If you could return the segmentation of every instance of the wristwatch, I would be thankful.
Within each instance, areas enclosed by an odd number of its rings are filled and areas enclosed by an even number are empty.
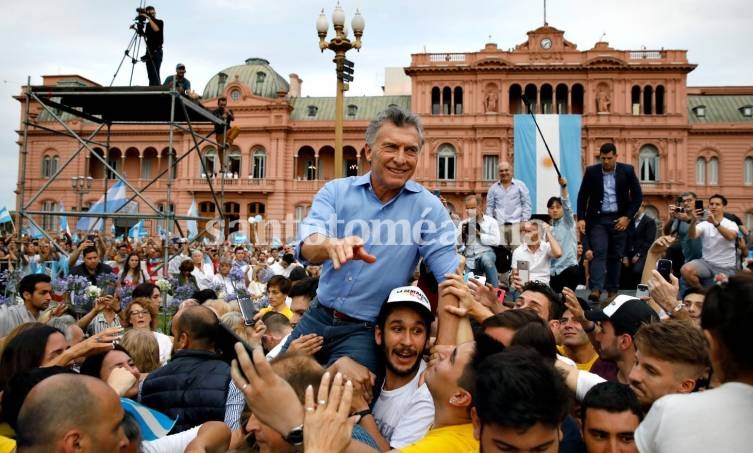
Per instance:
[[[296,447],[300,447],[303,445],[304,437],[303,428],[303,424],[293,428],[284,438],[286,442]]]
[[[679,301],[677,305],[670,311],[672,312],[668,314],[673,317],[674,316],[681,310],[684,308],[684,304],[683,301]]]

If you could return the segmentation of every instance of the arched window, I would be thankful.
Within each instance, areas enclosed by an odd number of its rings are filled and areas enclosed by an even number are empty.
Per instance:
[[[58,209],[58,205],[56,202],[49,200],[42,202],[42,210],[52,214],[44,214],[42,217],[41,228],[47,231],[56,231],[58,228],[58,222],[60,217],[57,213]]]
[[[639,86],[635,85],[631,88],[631,111],[632,115],[641,115],[640,100],[641,90]]]
[[[440,114],[440,91],[439,87],[433,87],[431,93],[431,112],[434,116]]]
[[[522,87],[518,84],[512,84],[509,89],[509,96],[508,94],[509,104],[508,109],[511,114],[516,114],[525,113],[522,106]],[[495,177],[496,175],[496,169],[495,171]]]
[[[451,114],[451,106],[452,90],[448,87],[444,87],[442,91],[442,114],[447,115]]]
[[[200,165],[199,171],[200,170],[201,177],[212,176],[219,170],[219,166],[215,166],[216,156],[216,150],[211,147],[205,149],[203,154],[201,158],[203,162],[203,166]]]
[[[708,162],[708,185],[718,185],[719,181],[719,161],[716,157],[712,157]]]
[[[456,155],[455,148],[449,144],[444,144],[439,147],[437,162],[437,178],[441,180],[455,180],[455,175]]]
[[[252,170],[252,177],[255,179],[266,178],[266,153],[264,148],[258,147],[254,149],[252,156],[253,163]]]
[[[653,87],[649,85],[644,87],[643,96],[643,113],[648,115],[653,114]]]
[[[656,114],[660,115],[665,114],[665,89],[663,85],[658,85],[655,92],[656,104]]]
[[[704,158],[700,157],[696,160],[695,169],[695,177],[697,185],[706,185],[706,162]]]
[[[463,91],[462,87],[454,87],[454,114],[459,115],[463,113]]]
[[[228,159],[227,168],[227,172],[231,175],[238,176],[241,172],[242,158],[240,148],[233,148],[228,154],[227,161]]]
[[[51,157],[47,155],[45,155],[42,161],[42,177],[45,178],[49,178],[51,174],[50,171]]]
[[[744,161],[744,185],[753,185],[753,157],[746,157]]]
[[[659,179],[659,154],[656,148],[651,145],[644,145],[641,149],[639,155],[639,178],[641,182],[657,182]]]

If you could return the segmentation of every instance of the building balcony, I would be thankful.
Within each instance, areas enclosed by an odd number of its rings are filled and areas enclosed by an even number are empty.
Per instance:
[[[216,192],[222,189],[245,192],[261,192],[266,193],[275,191],[275,180],[267,178],[261,179],[248,177],[236,177],[229,174],[224,178],[218,176],[211,178],[212,187]],[[209,190],[209,183],[206,178],[189,178],[176,181],[176,185],[182,189],[194,191],[205,191]]]
[[[430,190],[436,190],[453,193],[476,192],[481,190],[486,191],[495,182],[493,181],[466,179],[456,179],[454,180],[438,179],[418,178],[414,180]]]

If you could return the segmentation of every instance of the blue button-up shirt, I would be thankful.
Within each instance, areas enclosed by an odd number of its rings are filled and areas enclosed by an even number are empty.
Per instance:
[[[577,235],[573,215],[568,198],[562,198],[562,203],[564,215],[561,219],[552,222],[552,234],[561,246],[562,254],[559,258],[553,258],[550,265],[550,271],[551,275],[557,275],[567,268],[577,264]]]
[[[486,207],[486,214],[495,218],[499,224],[508,223],[517,223],[530,219],[531,213],[531,200],[529,190],[522,180],[512,179],[511,184],[505,189],[499,181],[495,182],[490,188],[487,194]]]
[[[366,252],[376,257],[376,262],[369,264],[360,260],[349,261],[335,271],[330,260],[323,262],[317,296],[320,304],[337,310],[357,319],[373,322],[390,291],[396,287],[410,284],[419,259],[423,257],[438,282],[444,281],[444,274],[454,272],[459,264],[459,258],[455,251],[456,229],[446,209],[438,198],[414,181],[408,181],[397,196],[385,203],[379,200],[373,190],[369,173],[358,177],[352,177],[330,181],[315,196],[309,216],[300,223],[296,257],[301,262],[306,262],[300,253],[302,240],[316,233],[329,237],[341,238],[354,235],[364,239]]]
[[[615,171],[610,172],[603,172],[603,191],[604,195],[602,201],[602,213],[616,213],[618,209],[616,190]]]

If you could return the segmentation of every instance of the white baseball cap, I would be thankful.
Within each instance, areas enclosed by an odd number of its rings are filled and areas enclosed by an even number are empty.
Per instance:
[[[403,286],[392,289],[385,304],[396,303],[411,303],[419,305],[433,317],[431,306],[428,299],[422,290],[415,286]]]

